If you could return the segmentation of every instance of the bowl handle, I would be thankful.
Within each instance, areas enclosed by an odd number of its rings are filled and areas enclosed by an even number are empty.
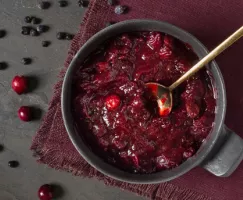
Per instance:
[[[235,170],[241,162],[243,158],[243,142],[242,138],[232,131],[225,126],[221,133],[223,137],[224,135],[222,142],[218,148],[217,147],[217,151],[212,151],[213,155],[210,158],[205,160],[201,165],[202,167],[213,174],[217,176],[223,177],[227,177],[231,175]]]

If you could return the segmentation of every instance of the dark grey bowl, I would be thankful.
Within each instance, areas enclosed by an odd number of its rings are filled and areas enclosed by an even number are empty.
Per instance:
[[[101,172],[115,179],[132,183],[158,183],[168,181],[184,174],[195,167],[201,165],[212,173],[218,176],[227,176],[232,173],[241,161],[242,159],[243,145],[242,141],[238,136],[234,134],[224,126],[224,120],[226,108],[226,97],[224,83],[222,76],[216,62],[212,61],[208,68],[212,75],[214,80],[215,92],[217,103],[215,123],[212,131],[195,156],[194,156],[179,166],[173,169],[155,173],[142,175],[125,172],[105,162],[99,157],[94,154],[86,145],[81,138],[79,133],[75,130],[74,121],[71,111],[71,105],[72,79],[73,75],[87,56],[97,48],[101,44],[108,39],[121,33],[139,31],[158,31],[166,33],[175,37],[186,43],[190,44],[199,58],[204,57],[208,52],[204,45],[193,36],[185,31],[173,25],[164,22],[149,20],[131,20],[118,23],[102,30],[89,39],[77,53],[73,59],[64,78],[62,93],[62,113],[66,129],[72,142],[77,150],[88,163]],[[233,158],[228,158],[227,155],[229,151],[234,152]]]

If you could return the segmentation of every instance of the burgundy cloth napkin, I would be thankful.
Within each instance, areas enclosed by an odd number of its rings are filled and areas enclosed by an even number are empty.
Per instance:
[[[122,15],[118,15],[114,14],[114,7],[108,6],[106,0],[91,0],[83,22],[78,33],[75,37],[70,48],[64,69],[61,73],[61,79],[55,86],[54,95],[50,103],[49,109],[33,141],[31,148],[37,157],[39,162],[46,164],[53,168],[72,172],[73,174],[85,177],[94,177],[102,181],[107,185],[116,186],[121,188],[152,199],[161,200],[207,200],[211,199],[230,200],[238,200],[243,199],[243,164],[240,165],[233,175],[227,178],[220,178],[210,174],[203,169],[199,168],[194,169],[185,175],[172,181],[165,183],[153,185],[141,185],[129,184],[117,181],[107,177],[97,171],[88,164],[85,161],[78,153],[70,141],[66,132],[62,119],[60,98],[62,82],[65,71],[76,52],[84,43],[88,39],[94,34],[105,27],[106,22],[111,21],[120,21],[128,19],[145,18],[160,20],[174,24],[190,32],[198,38],[210,49],[216,45],[235,30],[243,25],[243,1],[213,0],[196,0],[192,1],[188,0],[120,0],[120,4],[129,6],[129,13]],[[226,122],[227,125],[242,136],[243,125],[242,121],[243,117],[243,94],[240,90],[243,84],[243,42],[240,41],[216,59],[223,74],[226,84],[228,103]]]

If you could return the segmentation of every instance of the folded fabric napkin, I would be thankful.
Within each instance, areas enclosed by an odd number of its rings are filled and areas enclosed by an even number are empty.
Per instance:
[[[119,0],[120,5],[127,5],[129,9],[128,13],[121,15],[114,14],[114,7],[107,5],[107,0],[91,0],[88,11],[87,11],[78,33],[72,42],[65,65],[65,67],[61,73],[61,79],[55,86],[54,95],[50,103],[49,109],[33,141],[31,148],[37,157],[39,162],[46,164],[53,168],[68,171],[80,176],[87,177],[94,177],[104,182],[105,184],[122,188],[152,199],[171,200],[207,200],[211,199],[230,200],[238,200],[243,199],[243,164],[240,165],[233,175],[227,178],[220,178],[210,174],[203,169],[199,168],[194,169],[185,175],[172,181],[165,183],[153,185],[144,185],[128,184],[123,182],[117,181],[105,176],[94,169],[81,157],[72,144],[67,134],[62,120],[60,96],[61,92],[62,81],[65,71],[73,57],[78,50],[90,37],[103,28],[108,21],[114,21],[116,22],[129,19],[146,18],[164,21],[174,24],[186,30],[194,35],[198,38],[210,49],[216,45],[238,28],[243,25],[243,1],[213,0],[215,1],[207,0],[182,1],[176,0]],[[242,136],[243,125],[242,121],[243,117],[243,94],[239,89],[243,84],[243,62],[242,58],[243,48],[243,41],[239,41],[232,47],[216,59],[225,79],[227,92],[228,103],[226,124],[236,132]]]

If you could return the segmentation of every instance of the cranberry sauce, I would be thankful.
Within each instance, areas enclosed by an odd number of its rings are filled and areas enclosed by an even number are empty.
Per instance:
[[[171,114],[165,117],[159,117],[157,105],[144,83],[149,82],[157,82],[168,86],[176,80],[191,67],[198,59],[189,46],[166,34],[155,32],[136,32],[134,33],[124,34],[109,40],[87,58],[74,77],[73,111],[79,131],[92,150],[106,161],[126,171],[134,173],[152,173],[166,169],[174,168],[196,153],[202,143],[211,131],[215,115],[215,100],[211,80],[206,70],[202,70],[192,78],[181,85],[173,93],[173,108]]]

